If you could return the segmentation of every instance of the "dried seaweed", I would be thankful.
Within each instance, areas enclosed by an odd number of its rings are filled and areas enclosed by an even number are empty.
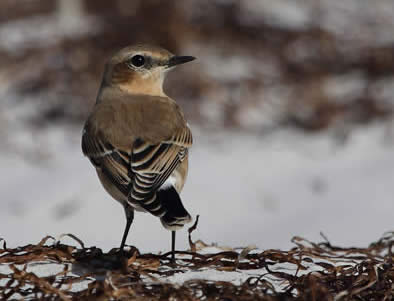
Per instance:
[[[49,300],[91,299],[108,300],[257,300],[392,300],[394,296],[394,273],[393,258],[394,232],[388,232],[378,241],[365,248],[333,246],[323,235],[324,242],[315,243],[299,237],[293,237],[294,248],[287,251],[276,250],[254,251],[249,248],[205,254],[198,251],[206,246],[201,242],[192,242],[191,233],[196,228],[197,223],[189,229],[190,251],[177,251],[177,266],[170,266],[170,253],[160,254],[142,254],[134,246],[121,253],[116,248],[106,253],[95,247],[86,248],[80,240],[71,234],[66,234],[78,242],[80,248],[64,244],[50,236],[44,237],[38,244],[8,249],[4,239],[0,251],[0,267],[8,266],[9,271],[0,270],[0,300],[19,298]],[[218,280],[189,279],[180,284],[167,280],[174,274],[204,271],[220,271],[224,273],[253,271],[257,274],[237,283]],[[60,266],[59,272],[41,277],[31,270],[34,264],[56,264]]]

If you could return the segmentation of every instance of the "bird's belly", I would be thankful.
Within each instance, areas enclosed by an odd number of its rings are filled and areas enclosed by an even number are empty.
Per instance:
[[[102,173],[100,169],[96,169],[97,173],[98,176],[103,187],[104,187],[108,194],[110,194],[112,198],[113,198],[122,204],[127,201],[127,196],[126,196],[114,186],[106,176]]]

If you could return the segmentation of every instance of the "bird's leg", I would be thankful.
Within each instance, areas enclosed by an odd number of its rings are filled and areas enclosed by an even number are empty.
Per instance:
[[[122,252],[124,248],[125,243],[128,235],[129,230],[134,218],[134,211],[130,206],[126,205],[124,207],[126,218],[126,225],[123,236],[119,251]]]
[[[175,262],[175,243],[176,231],[172,231],[172,247],[171,251],[172,251],[171,259],[171,263],[174,264]]]

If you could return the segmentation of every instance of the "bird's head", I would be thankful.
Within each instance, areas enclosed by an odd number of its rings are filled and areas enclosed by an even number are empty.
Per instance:
[[[124,48],[119,51],[111,58],[107,64],[103,83],[107,85],[117,86],[121,89],[134,94],[143,94],[160,96],[163,95],[163,83],[166,73],[178,65],[194,60],[195,58],[191,56],[176,56],[164,49],[159,47],[146,45],[138,45]]]

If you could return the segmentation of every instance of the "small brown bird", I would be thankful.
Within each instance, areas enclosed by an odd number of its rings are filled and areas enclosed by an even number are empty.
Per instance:
[[[83,154],[88,157],[96,169],[99,179],[106,190],[112,197],[123,205],[127,221],[120,247],[122,252],[134,215],[134,210],[148,212],[160,218],[164,227],[172,232],[172,261],[175,261],[175,231],[191,221],[191,217],[185,209],[179,196],[184,184],[188,170],[188,150],[192,144],[192,133],[179,106],[163,92],[163,81],[168,71],[181,64],[194,60],[193,56],[176,56],[161,48],[147,45],[138,45],[125,48],[114,55],[107,63],[96,103],[84,126],[82,141]]]

